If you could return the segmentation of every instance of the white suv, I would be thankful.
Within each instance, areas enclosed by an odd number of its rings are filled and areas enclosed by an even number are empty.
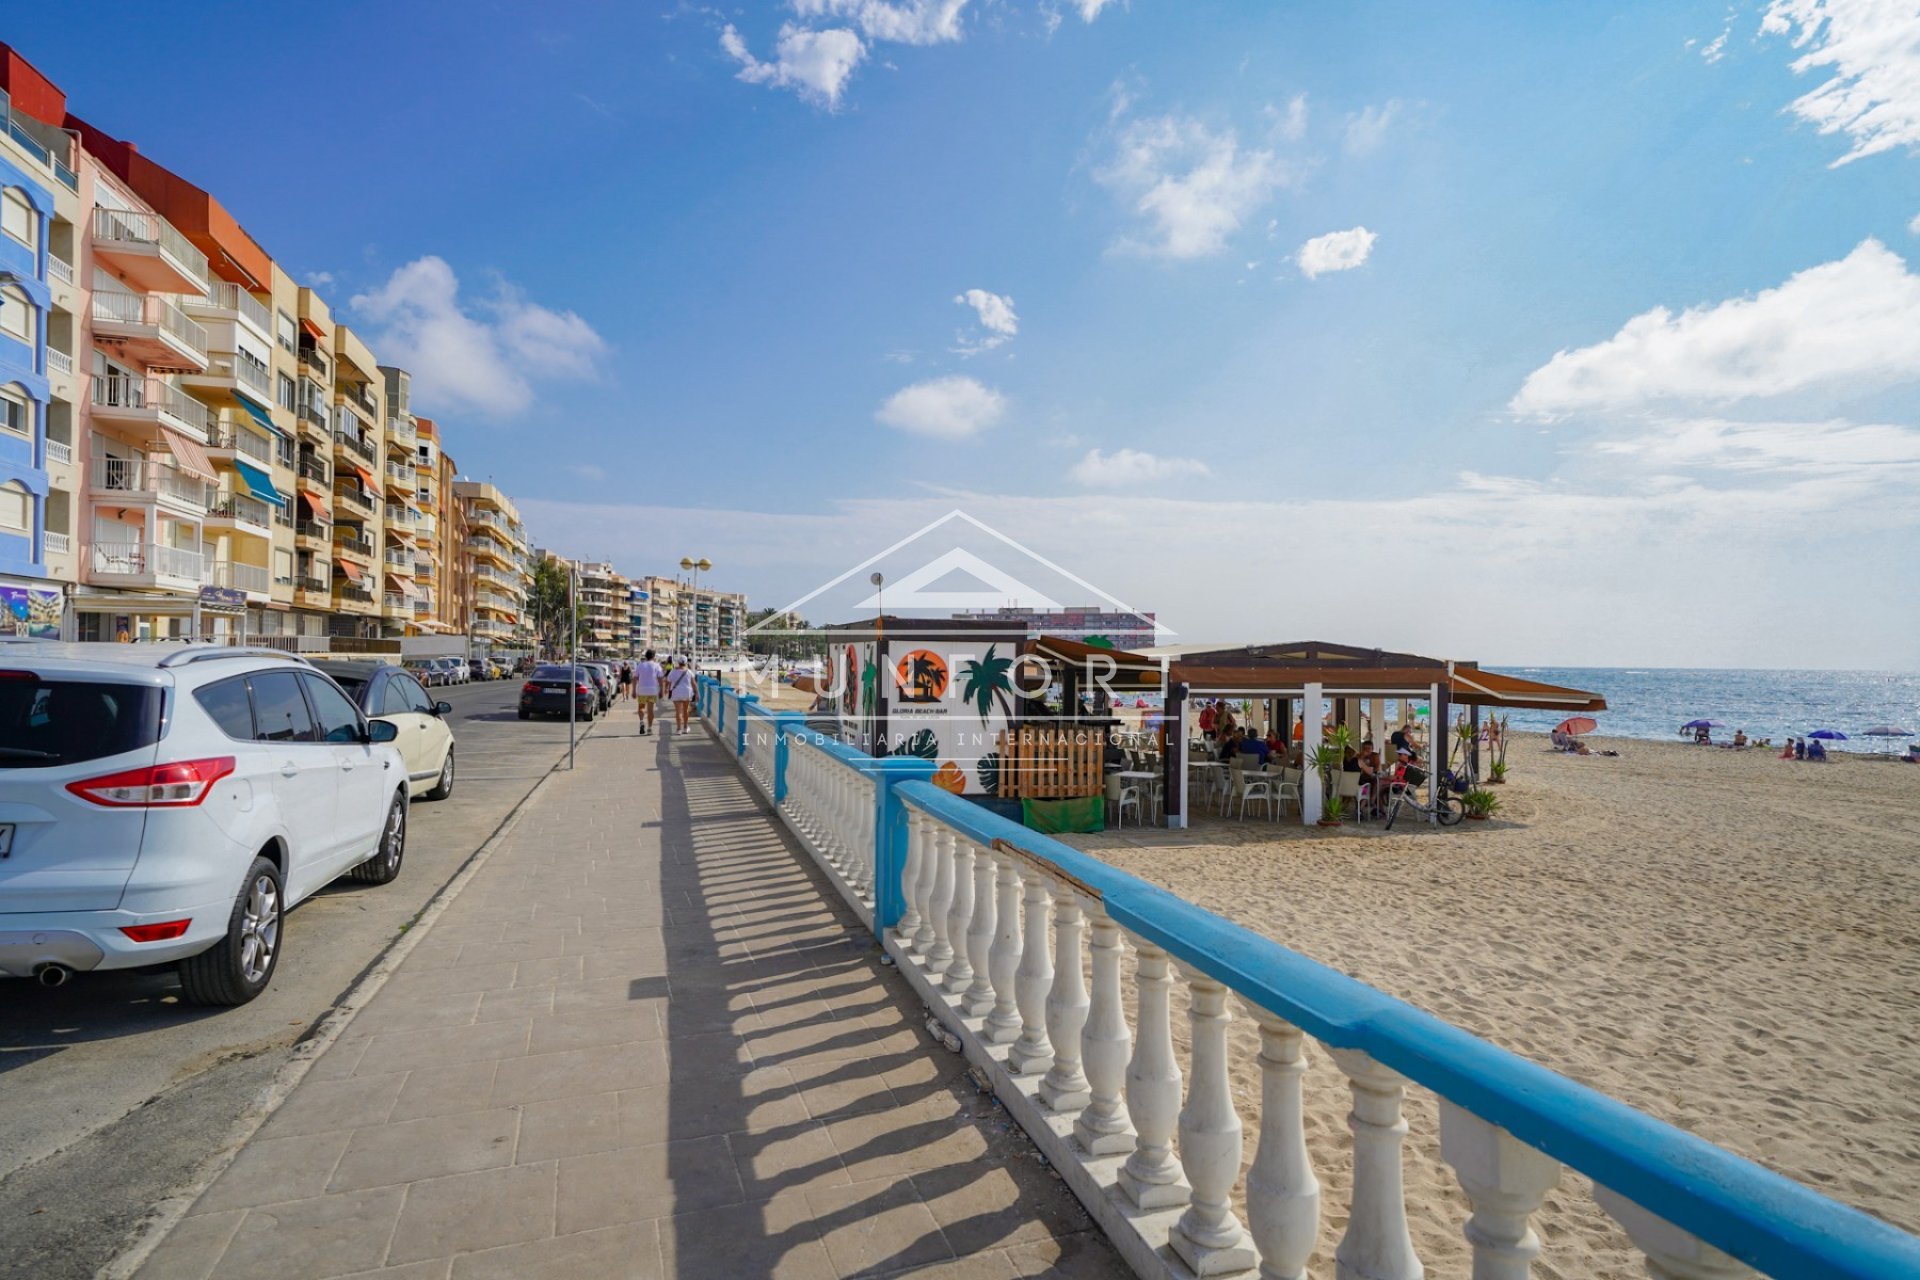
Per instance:
[[[265,990],[280,956],[284,912],[344,873],[374,885],[391,882],[401,870],[408,813],[408,779],[391,724],[367,721],[339,686],[302,659],[271,651],[227,648],[13,642],[0,645],[0,974],[60,985],[72,972],[177,964],[185,1000],[200,1004],[240,1005]]]

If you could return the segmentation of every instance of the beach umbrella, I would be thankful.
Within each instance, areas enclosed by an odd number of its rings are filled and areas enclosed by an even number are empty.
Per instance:
[[[1726,727],[1723,722],[1709,719],[1694,719],[1680,726],[1682,731],[1704,728],[1722,728]]]
[[[1818,729],[1807,735],[1808,738],[1835,741],[1843,741],[1848,740],[1848,735],[1840,731],[1829,729]]]
[[[1912,737],[1912,731],[1908,729],[1884,725],[1865,730],[1862,736],[1871,737]]]
[[[1587,716],[1575,716],[1562,721],[1554,731],[1572,736],[1592,732],[1597,728],[1597,720]]]

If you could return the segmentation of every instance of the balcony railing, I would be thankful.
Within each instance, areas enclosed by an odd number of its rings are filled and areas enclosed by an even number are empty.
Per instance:
[[[116,374],[91,375],[91,402],[96,408],[154,410],[170,414],[198,434],[204,432],[207,416],[206,407],[159,376]]]
[[[416,558],[413,565],[413,571],[417,578],[430,581],[436,577],[437,571],[434,561],[428,558]]]
[[[213,487],[205,481],[153,459],[131,459],[97,454],[92,457],[89,484],[93,489],[132,493],[149,493],[171,497],[203,512],[213,497]]]
[[[219,450],[232,450],[242,453],[266,466],[272,465],[272,449],[268,442],[249,432],[228,426],[215,428],[210,431],[208,443],[211,448]]]
[[[389,440],[410,449],[416,446],[417,434],[415,425],[404,418],[391,415],[387,420]]]
[[[206,581],[205,559],[200,553],[152,543],[122,543],[94,542],[91,560],[93,573],[118,576],[166,578],[197,584]]]
[[[363,411],[372,423],[378,424],[379,417],[376,399],[370,389],[370,384],[356,383],[342,384],[339,390],[343,399]]]
[[[326,406],[315,401],[307,401],[300,405],[299,414],[302,419],[316,426],[324,433],[331,430],[330,414]]]
[[[208,511],[209,518],[230,519],[265,527],[272,522],[272,507],[263,501],[243,495],[230,493],[223,495],[218,495]]]
[[[238,284],[216,280],[210,284],[204,305],[211,309],[233,312],[253,325],[264,336],[271,335],[273,331],[271,315],[267,307]]]
[[[70,285],[74,282],[74,269],[71,263],[55,254],[48,253],[48,274],[51,279]]]
[[[370,516],[374,510],[374,503],[365,493],[355,488],[337,486],[333,492],[337,503],[351,510]]]
[[[267,366],[259,362],[247,352],[235,352],[230,359],[214,361],[216,369],[223,373],[229,373],[262,401],[270,400],[273,392],[270,371]]]
[[[91,315],[95,325],[109,324],[151,326],[169,335],[196,355],[203,364],[208,354],[207,331],[171,302],[157,294],[136,294],[101,290],[92,294]]]
[[[73,361],[71,356],[50,346],[47,350],[47,363],[50,372],[71,376],[74,368]]]
[[[46,443],[46,454],[48,462],[71,465],[72,460],[72,445],[67,442],[48,439]]]
[[[153,246],[172,259],[204,289],[208,282],[208,265],[206,256],[166,221],[153,214],[101,208],[93,210],[92,234],[96,240]]]
[[[302,520],[297,522],[295,526],[296,536],[330,540],[332,525],[316,521]]]
[[[48,531],[43,534],[45,551],[49,554],[64,555],[69,553],[71,548],[71,540],[69,534],[61,532]]]
[[[410,488],[414,487],[416,476],[415,468],[409,466],[388,462],[385,466],[385,473],[389,478]]]
[[[401,505],[393,504],[387,504],[385,508],[385,519],[388,524],[410,527],[415,524],[417,516],[411,509]]]
[[[326,355],[313,346],[303,344],[298,351],[298,360],[317,371],[325,379],[331,376],[331,363]]]
[[[348,451],[370,463],[374,461],[374,452],[370,443],[363,439],[358,433],[336,430],[333,436],[336,442],[346,447]]]
[[[342,578],[335,581],[334,590],[336,597],[341,600],[365,604],[371,604],[375,601],[372,592],[366,588],[354,585],[348,580]]]
[[[394,549],[388,549],[383,556],[384,563],[389,567],[403,572],[410,573],[415,569],[415,557],[411,552]]]
[[[371,540],[354,531],[351,526],[334,526],[334,544],[337,550],[362,556],[370,559],[376,552]]]
[[[297,465],[298,474],[302,477],[324,485],[330,483],[332,472],[329,463],[312,455],[303,455]]]
[[[271,578],[268,568],[230,561],[217,561],[213,569],[213,584],[252,593],[267,594],[271,587]]]
[[[294,585],[296,590],[304,592],[330,593],[331,587],[330,579],[309,574],[304,574],[296,577]]]

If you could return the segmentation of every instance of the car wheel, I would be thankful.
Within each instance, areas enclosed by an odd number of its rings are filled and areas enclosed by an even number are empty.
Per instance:
[[[447,752],[435,787],[426,793],[424,798],[437,801],[448,798],[453,790],[455,778],[455,757],[454,748],[450,745]]]
[[[404,794],[396,792],[388,811],[377,850],[373,856],[349,871],[348,876],[357,882],[377,885],[390,883],[399,875],[404,856],[406,836],[406,807]]]
[[[179,962],[178,970],[184,1002],[199,1005],[237,1006],[251,1001],[268,986],[279,959],[284,898],[281,874],[270,860],[255,856],[231,911],[227,934],[211,948]]]
[[[518,718],[523,721],[531,719],[531,712],[524,710],[520,710],[518,713]]]

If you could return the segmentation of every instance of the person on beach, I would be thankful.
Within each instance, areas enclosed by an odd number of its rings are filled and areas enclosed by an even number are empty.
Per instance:
[[[1778,758],[1784,760],[1795,759],[1795,741],[1790,735],[1784,742],[1782,750]]]
[[[668,673],[667,688],[674,711],[676,734],[687,732],[690,726],[690,717],[694,692],[694,674],[690,665],[681,664]]]
[[[1794,759],[1803,761],[1808,758],[1808,747],[1804,738],[1794,738],[1792,747]]]
[[[1732,741],[1732,745],[1734,749],[1745,749],[1748,744],[1748,739],[1743,730],[1737,729]]]
[[[634,692],[637,714],[640,720],[640,734],[645,735],[652,732],[655,721],[655,704],[661,692],[665,677],[665,672],[659,663],[654,660],[654,651],[650,648],[644,652],[642,661],[636,665],[634,673]]]

